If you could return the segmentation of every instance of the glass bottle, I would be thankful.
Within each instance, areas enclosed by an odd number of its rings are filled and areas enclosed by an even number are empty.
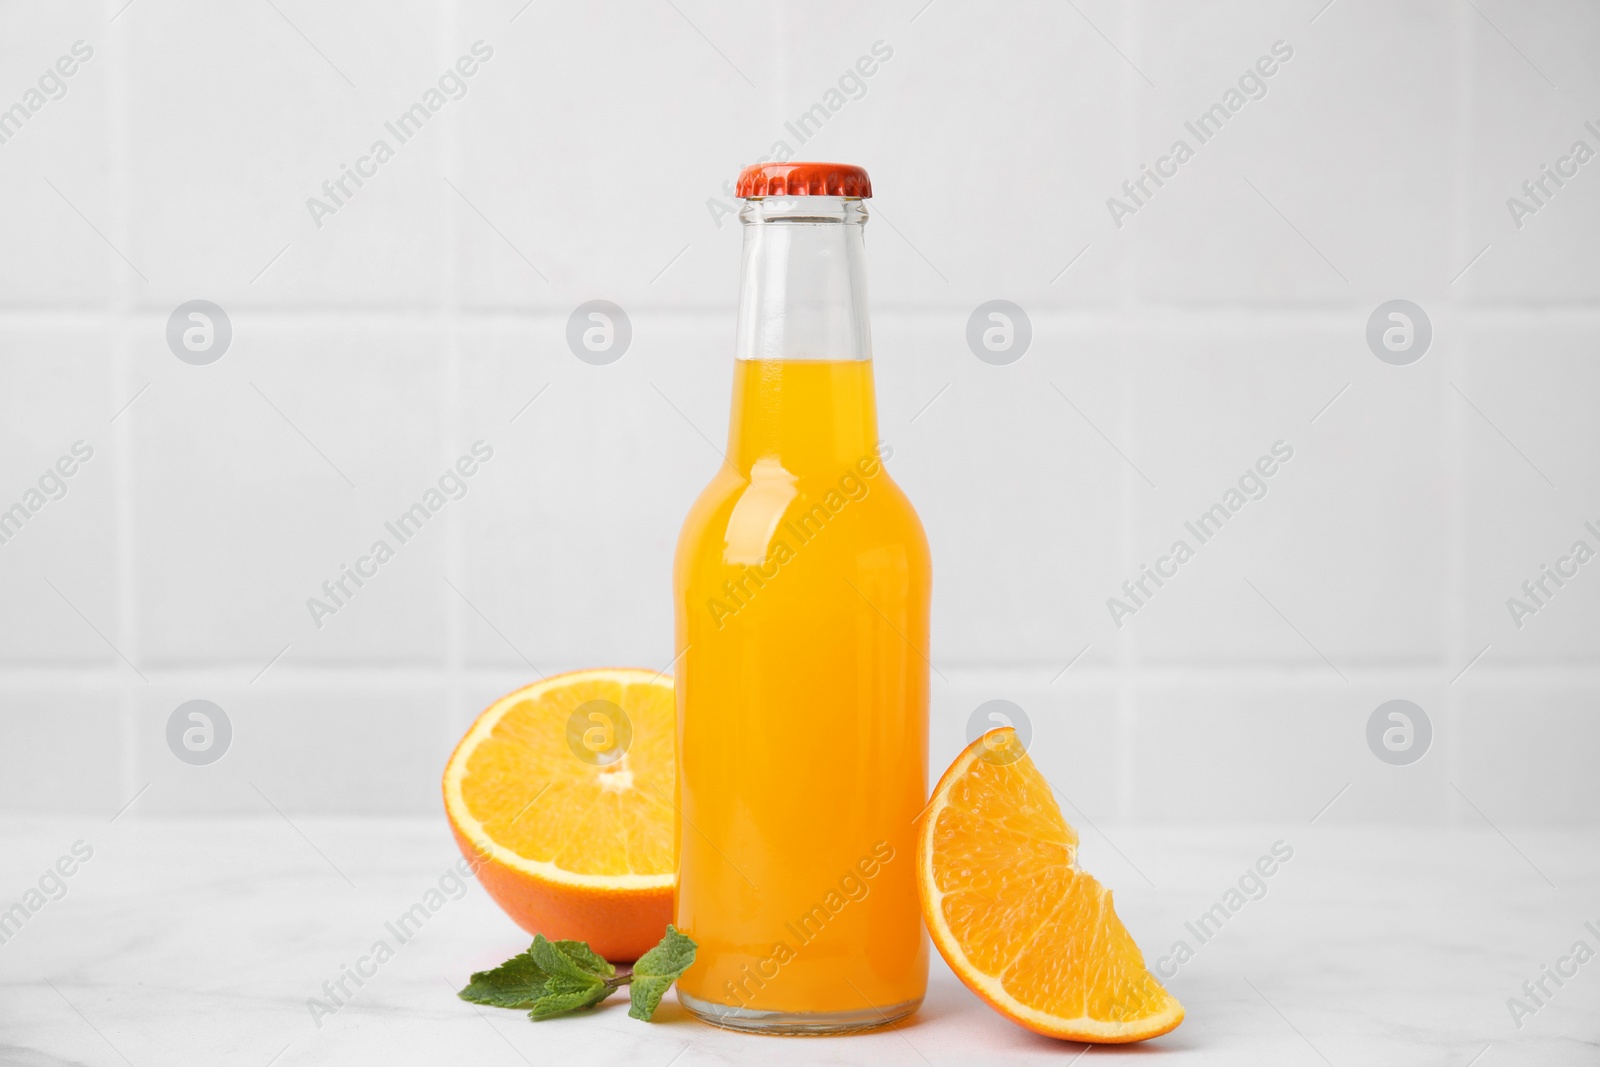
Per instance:
[[[695,1015],[716,1025],[770,1033],[829,1033],[880,1026],[914,1012],[926,992],[927,950],[916,893],[914,821],[926,799],[930,563],[924,529],[883,465],[890,451],[877,437],[863,236],[870,186],[865,170],[841,165],[789,163],[748,167],[739,177],[744,243],[733,397],[726,461],[696,501],[683,525],[676,553],[678,863],[675,922],[698,943],[696,964],[677,982],[679,1000]]]

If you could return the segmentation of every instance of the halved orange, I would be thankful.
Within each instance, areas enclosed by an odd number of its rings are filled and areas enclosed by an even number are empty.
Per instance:
[[[658,942],[671,918],[675,873],[674,809],[675,711],[672,679],[652,671],[620,668],[577,671],[555,676],[502,697],[482,713],[451,755],[443,777],[444,804],[457,842],[491,897],[525,930],[556,940],[582,940],[609,960],[634,960]]]
[[[967,747],[940,779],[918,831],[918,885],[924,917],[937,949],[964,984],[1001,1014],[1040,1034],[1083,1042],[1124,1043],[1168,1033],[1184,1019],[1183,1007],[1147,971],[1140,951],[1113,910],[1112,894],[1076,865],[1077,834],[1065,820],[1051,790],[1009,727],[990,731]]]

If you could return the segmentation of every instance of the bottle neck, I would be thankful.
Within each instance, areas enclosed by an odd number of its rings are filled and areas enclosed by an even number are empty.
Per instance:
[[[746,477],[756,480],[834,478],[861,459],[875,455],[876,424],[866,292],[863,230],[867,215],[860,199],[831,196],[749,198],[740,214],[744,235],[736,368],[728,458]]]
[[[748,479],[761,469],[811,479],[833,480],[862,460],[876,457],[877,429],[871,360],[740,360],[736,362],[727,460]]]
[[[862,200],[835,196],[808,196],[747,199],[740,214],[744,235],[736,356],[743,360],[869,360],[871,356],[863,233],[868,214]]]

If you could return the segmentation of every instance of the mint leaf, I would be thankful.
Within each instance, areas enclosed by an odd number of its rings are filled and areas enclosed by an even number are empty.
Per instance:
[[[508,1008],[526,1008],[542,996],[549,976],[533,959],[530,952],[523,952],[493,970],[473,973],[468,985],[457,994],[461,999],[475,1003]]]
[[[552,977],[562,977],[597,986],[616,973],[614,967],[591,950],[587,944],[581,942],[565,941],[550,942],[541,934],[537,934],[529,950],[534,962]]]
[[[603,979],[615,976],[616,970],[612,964],[593,951],[587,943],[581,941],[561,940],[551,942],[560,952],[582,969],[595,976]]]
[[[617,989],[617,982],[597,982],[590,977],[575,978],[564,976],[552,976],[545,985],[544,993],[559,994],[578,992],[585,992],[603,985],[607,989]]]
[[[602,984],[568,992],[551,992],[539,998],[533,1005],[529,1013],[529,1018],[535,1021],[593,1006],[606,998],[614,991],[613,987]]]
[[[650,1021],[665,993],[675,978],[667,977],[636,977],[630,984],[630,1002],[629,1016],[640,1021]]]
[[[695,961],[696,944],[669,924],[663,940],[634,963],[630,986],[630,1017],[644,1021],[650,1021],[668,987]]]
[[[697,947],[694,941],[669,924],[662,940],[635,962],[631,972],[636,978],[643,975],[676,979],[694,962]]]

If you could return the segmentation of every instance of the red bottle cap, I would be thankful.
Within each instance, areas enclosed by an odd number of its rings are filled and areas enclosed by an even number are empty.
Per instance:
[[[737,198],[755,198],[771,196],[838,196],[869,199],[872,195],[870,179],[864,168],[848,164],[811,162],[753,164],[744,168],[737,179],[736,194]]]

